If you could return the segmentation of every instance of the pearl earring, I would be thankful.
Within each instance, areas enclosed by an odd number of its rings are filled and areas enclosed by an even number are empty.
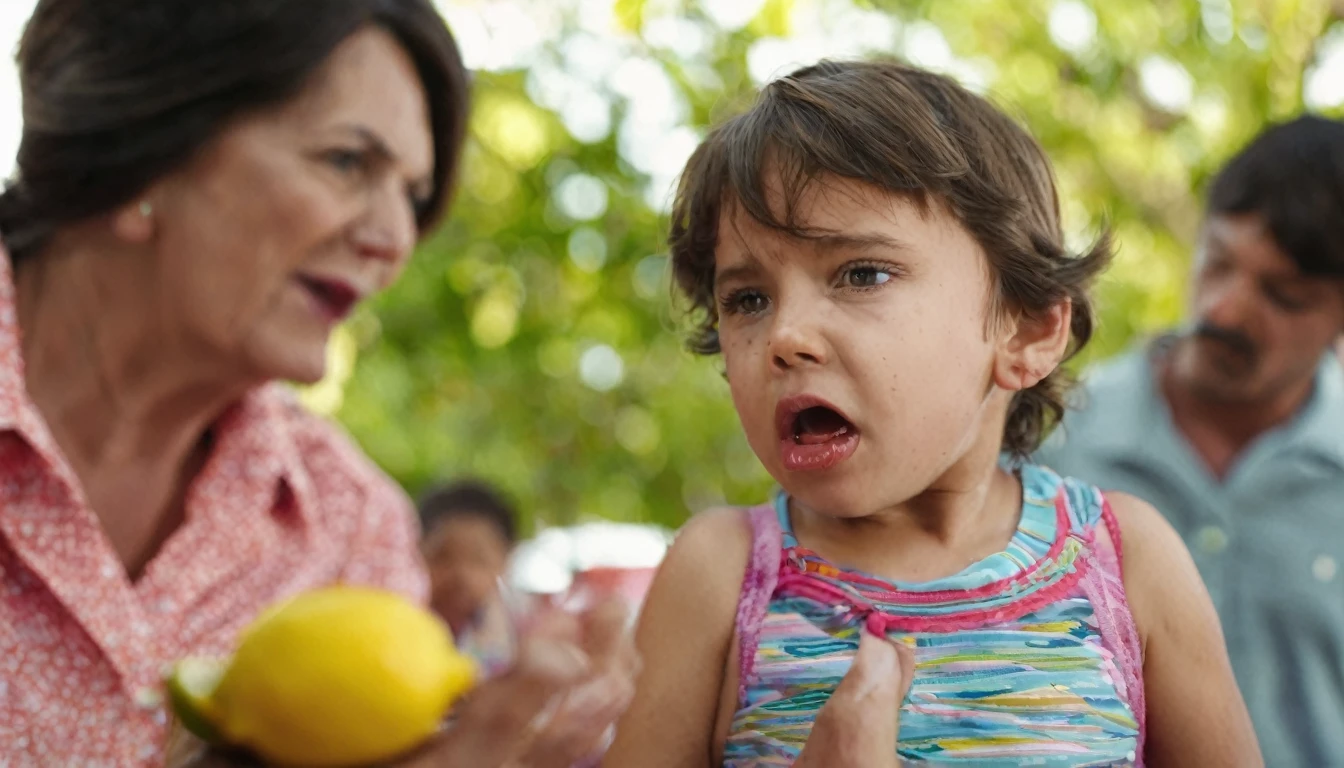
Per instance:
[[[148,218],[153,212],[153,208],[152,203],[147,200],[141,200],[138,206],[138,211],[141,216]]]

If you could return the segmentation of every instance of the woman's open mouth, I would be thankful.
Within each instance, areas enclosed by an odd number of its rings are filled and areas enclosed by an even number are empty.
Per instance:
[[[358,291],[352,285],[340,280],[298,275],[297,280],[310,296],[319,312],[332,323],[340,322],[349,315],[361,297]]]
[[[858,428],[836,407],[814,396],[804,395],[782,399],[776,407],[776,420],[782,459],[785,469],[792,471],[812,471],[830,469],[850,457],[858,446],[860,435]]]

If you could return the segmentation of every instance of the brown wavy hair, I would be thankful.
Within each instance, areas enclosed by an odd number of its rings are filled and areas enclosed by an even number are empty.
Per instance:
[[[798,202],[811,183],[826,175],[860,181],[908,198],[922,207],[941,202],[987,252],[993,283],[992,318],[1006,312],[1037,316],[1064,300],[1072,301],[1071,340],[1065,360],[1076,354],[1092,336],[1095,320],[1089,286],[1110,261],[1109,237],[1104,235],[1085,254],[1071,254],[1065,248],[1056,186],[1050,163],[1038,143],[1002,111],[949,78],[894,61],[827,62],[800,69],[766,86],[749,110],[713,128],[688,161],[676,194],[669,239],[675,282],[690,303],[696,324],[688,346],[700,355],[720,353],[714,286],[715,256],[721,207],[733,204],[762,225],[800,239],[815,236],[799,219]],[[1022,458],[1035,450],[1062,415],[1069,378],[1060,368],[1035,385],[1014,395],[1005,425],[1002,449]],[[767,200],[766,168],[782,183],[783,204],[777,214]]]

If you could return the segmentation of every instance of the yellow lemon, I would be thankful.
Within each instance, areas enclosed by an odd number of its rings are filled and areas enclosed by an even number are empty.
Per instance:
[[[476,664],[455,650],[449,630],[437,617],[394,594],[373,589],[339,586],[305,593],[266,612],[244,632],[235,655],[225,664],[190,659],[179,663],[167,686],[182,723],[203,738],[249,749],[263,759],[277,765],[319,768],[362,765],[387,759],[410,750],[432,735],[451,704],[474,684]]]
[[[181,660],[176,664],[166,685],[172,707],[181,725],[192,734],[209,743],[218,743],[221,737],[213,723],[216,716],[210,697],[227,667],[226,660],[194,657]]]

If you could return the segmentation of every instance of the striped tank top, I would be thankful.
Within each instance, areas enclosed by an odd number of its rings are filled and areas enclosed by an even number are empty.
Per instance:
[[[725,767],[792,765],[806,741],[816,715],[847,670],[856,651],[861,626],[912,646],[917,664],[911,689],[902,707],[898,751],[902,763],[959,766],[1142,766],[1144,707],[1141,651],[1121,579],[1119,530],[1103,495],[1097,489],[1030,463],[1020,468],[1024,502],[1019,525],[1008,547],[953,576],[926,583],[898,583],[832,565],[800,545],[791,532],[786,495],[778,494],[774,505],[746,510],[753,532],[753,548],[738,607],[737,628],[740,644],[738,705],[725,746]]]

